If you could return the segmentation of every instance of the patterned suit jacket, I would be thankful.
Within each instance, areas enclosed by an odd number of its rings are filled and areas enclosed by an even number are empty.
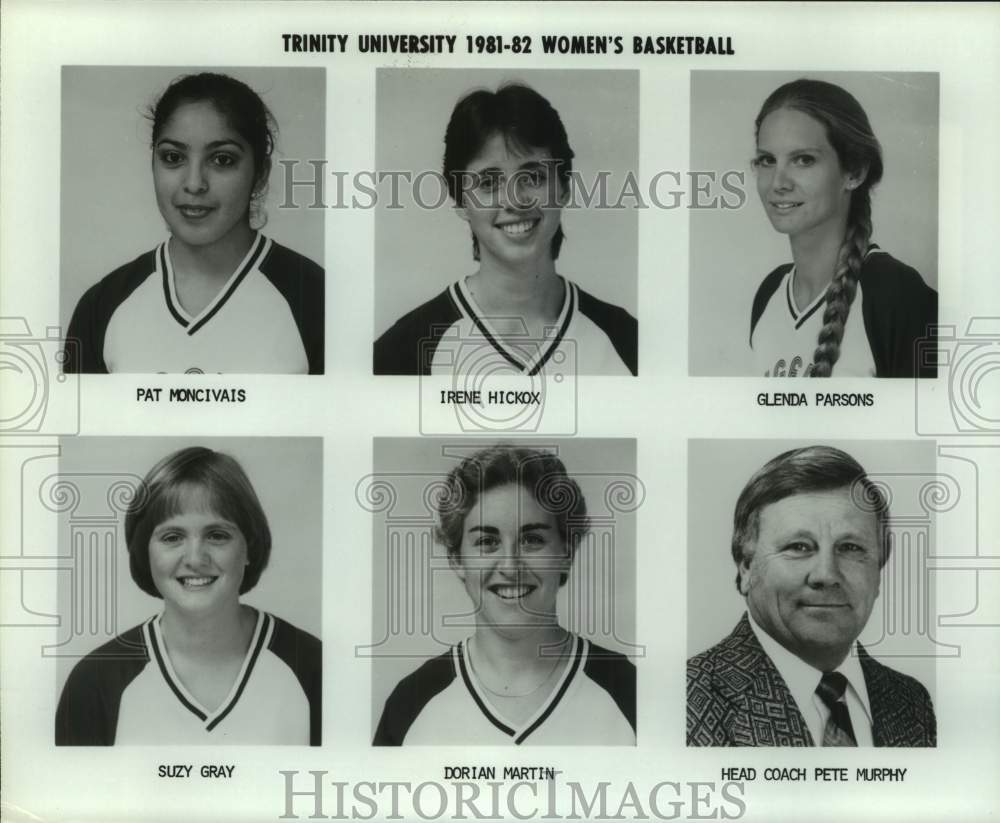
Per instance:
[[[734,631],[717,645],[691,658],[687,667],[687,746],[813,746],[814,742],[804,719],[783,679],[753,633],[745,613]],[[936,720],[928,692],[918,681],[877,662],[858,644],[858,652],[867,687],[873,722],[873,738],[875,746],[921,747],[936,746]]]

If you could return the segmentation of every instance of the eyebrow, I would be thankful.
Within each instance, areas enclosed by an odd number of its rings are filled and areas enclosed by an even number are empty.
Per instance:
[[[234,146],[238,148],[242,151],[245,150],[245,146],[236,140],[226,139],[209,142],[205,148],[213,149],[225,146]],[[158,147],[164,144],[168,144],[174,146],[185,149],[189,148],[187,143],[169,138],[161,138],[156,144]]]
[[[552,526],[546,523],[539,522],[537,523],[531,523],[523,524],[520,528],[520,532],[540,530],[551,530]],[[485,525],[487,526],[473,526],[468,529],[468,533],[481,532],[491,534],[499,534],[499,530],[497,527]]]

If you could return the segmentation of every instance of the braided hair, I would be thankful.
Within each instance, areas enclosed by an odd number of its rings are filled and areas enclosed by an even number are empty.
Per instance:
[[[840,355],[840,348],[847,320],[857,289],[862,263],[872,235],[871,190],[883,177],[883,165],[881,148],[864,110],[858,101],[846,90],[832,83],[804,78],[780,86],[766,99],[755,122],[755,139],[765,118],[774,111],[784,108],[800,111],[821,123],[843,169],[860,176],[860,184],[852,191],[845,236],[839,251],[836,269],[826,292],[822,327],[813,357],[811,377],[829,377]]]

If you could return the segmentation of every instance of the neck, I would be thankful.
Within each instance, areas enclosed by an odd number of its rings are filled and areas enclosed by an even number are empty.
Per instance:
[[[805,232],[790,238],[790,243],[795,269],[796,280],[808,289],[813,295],[817,294],[829,284],[836,273],[840,250],[846,235],[846,213],[842,220],[837,222],[832,228],[824,231]]]
[[[194,246],[187,244],[175,236],[171,237],[169,248],[172,263],[175,271],[187,275],[196,275],[213,279],[228,279],[249,250],[256,234],[247,223],[241,222],[226,235],[210,245],[202,246]]]
[[[245,653],[248,640],[256,620],[256,612],[252,609],[237,602],[230,607],[208,613],[195,615],[183,614],[167,606],[161,621],[161,628],[168,647],[172,653],[190,657],[213,659],[238,653]]]
[[[478,272],[468,278],[467,283],[480,308],[489,316],[539,317],[553,322],[558,316],[564,299],[564,283],[555,270],[554,262],[547,256],[543,264],[526,270],[497,265],[484,257]]]
[[[543,625],[532,631],[525,631],[513,637],[503,635],[496,631],[478,628],[473,639],[476,662],[487,667],[498,680],[504,683],[515,683],[521,680],[533,680],[538,672],[550,672],[559,658],[567,653],[569,633],[557,624]]]

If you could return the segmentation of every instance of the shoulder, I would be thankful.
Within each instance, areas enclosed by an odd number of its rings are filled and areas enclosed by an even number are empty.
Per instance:
[[[319,676],[322,666],[322,645],[320,640],[310,633],[274,615],[268,615],[273,622],[273,628],[267,648],[286,664],[296,675],[300,681],[306,681],[313,677]]]
[[[584,669],[585,675],[609,694],[629,723],[634,732],[636,728],[636,667],[625,655],[605,648],[590,641],[587,659]]]
[[[454,682],[456,675],[453,659],[454,649],[448,651],[423,663],[418,669],[401,679],[386,701],[375,737],[374,745],[401,745],[409,728],[429,702]]]
[[[454,323],[461,318],[461,313],[451,296],[450,289],[445,289],[436,296],[403,315],[379,337],[374,346],[374,374],[403,374],[414,375],[428,372],[423,366],[430,363],[430,357],[422,358],[420,348],[422,342],[438,338]]]
[[[580,311],[603,327],[619,328],[624,331],[630,331],[634,333],[637,329],[638,324],[636,318],[624,308],[597,298],[576,285],[577,292],[579,297],[579,307]]]
[[[864,291],[866,298],[870,296],[897,305],[908,297],[920,299],[924,299],[935,293],[925,282],[917,270],[895,258],[890,254],[876,247],[872,249],[863,262],[859,281]]]
[[[578,295],[580,313],[597,325],[608,337],[621,358],[633,375],[638,374],[638,320],[622,307],[600,300],[574,284]]]
[[[149,653],[143,633],[145,623],[135,626],[110,640],[89,653],[75,665],[67,681],[67,688],[72,683],[78,685],[87,681],[104,680],[117,676],[123,670],[141,670],[150,659]]]
[[[268,276],[293,276],[322,282],[324,275],[324,269],[309,258],[277,242],[272,239],[268,250],[259,266],[260,270]]]
[[[915,704],[931,705],[931,699],[928,691],[916,678],[898,671],[880,662],[871,656],[864,647],[858,646],[858,655],[865,674],[866,684],[873,696],[890,692],[895,698],[905,700]]]
[[[693,684],[709,682],[724,674],[731,685],[741,683],[741,676],[759,669],[768,658],[753,633],[745,614],[731,633],[710,648],[689,658],[687,664],[687,675],[689,691]]]
[[[112,745],[115,740],[119,706],[125,690],[145,669],[150,659],[143,633],[143,626],[139,625],[121,634],[96,649],[77,662],[66,681],[59,699],[55,721],[55,740],[57,745]]]
[[[116,306],[122,302],[139,286],[156,271],[156,249],[144,253],[115,269],[89,288],[81,299],[81,305],[88,301],[100,304],[112,304]]]

